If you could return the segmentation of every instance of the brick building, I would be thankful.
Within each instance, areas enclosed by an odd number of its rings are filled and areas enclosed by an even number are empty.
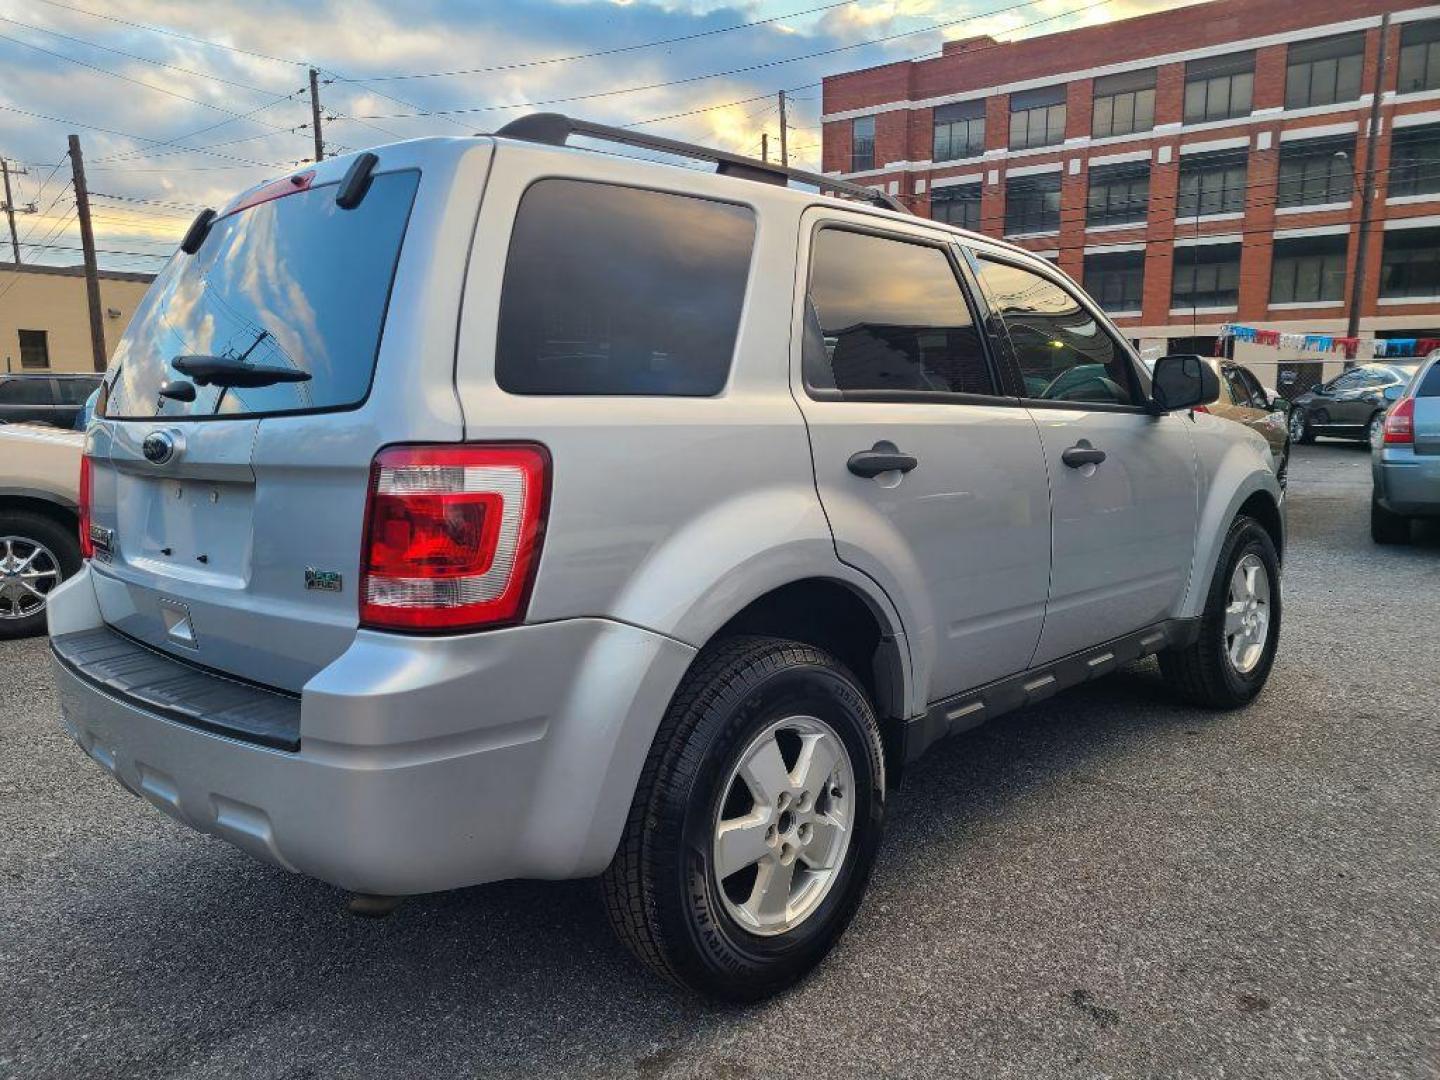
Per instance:
[[[1146,355],[1210,349],[1222,323],[1237,322],[1283,331],[1344,334],[1351,305],[1367,167],[1375,181],[1359,309],[1360,337],[1440,337],[1440,8],[1383,0],[1312,0],[1304,4],[1216,1],[1005,44],[984,37],[948,42],[939,58],[892,64],[828,77],[823,88],[823,169],[897,194],[917,212],[1012,241],[1049,257],[1090,291]],[[1240,358],[1273,379],[1277,362],[1304,356],[1242,344]],[[1376,79],[1381,97],[1373,146],[1370,136]],[[1388,14],[1384,59],[1381,64],[1382,18]],[[1325,373],[1340,367],[1332,353]]]

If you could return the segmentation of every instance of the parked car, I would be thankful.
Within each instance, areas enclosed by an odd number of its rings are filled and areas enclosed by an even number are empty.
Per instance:
[[[24,373],[20,374],[0,374],[0,422],[41,422],[64,428],[75,428],[77,416],[90,396],[100,385],[101,374]]]
[[[1269,445],[1277,474],[1283,483],[1288,471],[1291,442],[1288,420],[1288,404],[1281,398],[1264,389],[1249,369],[1232,361],[1220,361],[1219,366],[1221,378],[1221,392],[1217,401],[1206,407],[1212,413],[1243,424],[1259,433]]]
[[[1216,372],[1196,356],[1165,357],[1148,377],[1122,335],[1071,280],[1025,250],[907,214],[883,193],[824,177],[556,116],[534,116],[488,138],[415,140],[317,164],[202,215],[148,293],[120,343],[87,439],[84,522],[91,562],[51,598],[52,646],[64,726],[100,765],[167,814],[276,864],[376,900],[509,878],[600,877],[611,922],[638,957],[664,977],[712,996],[752,1000],[792,983],[825,955],[856,911],[876,857],[888,797],[908,765],[938,739],[1153,653],[1182,697],[1216,709],[1247,704],[1267,681],[1281,629],[1282,494],[1264,438],[1193,408],[1218,396]],[[574,134],[718,163],[717,174],[565,147]],[[1034,395],[1076,368],[1094,367],[1062,397]],[[177,355],[177,342],[205,340],[215,353]],[[795,179],[851,199],[787,187]]]
[[[1433,355],[1419,367],[1407,387],[1388,391],[1396,399],[1384,418],[1381,436],[1372,445],[1372,474],[1371,535],[1376,544],[1389,544],[1409,542],[1412,519],[1440,517],[1440,354]]]
[[[1362,363],[1294,398],[1289,422],[1292,441],[1304,444],[1312,443],[1317,435],[1330,436],[1372,443],[1379,437],[1380,426],[1388,404],[1385,394],[1387,388],[1405,385],[1415,373],[1418,362]]]
[[[0,638],[15,638],[44,633],[47,600],[58,584],[81,569],[81,554],[77,528],[78,485],[83,436],[41,424],[0,424]]]

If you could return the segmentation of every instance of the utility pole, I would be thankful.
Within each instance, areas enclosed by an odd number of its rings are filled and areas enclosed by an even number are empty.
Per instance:
[[[786,104],[786,92],[781,90],[778,97],[779,107],[779,121],[780,159],[782,166],[788,167],[788,150]]]
[[[96,257],[81,145],[78,135],[70,134],[69,139],[69,155],[72,163],[73,181],[83,254],[87,290],[93,369],[98,372],[105,371],[108,363]]]
[[[768,132],[762,132],[761,146],[762,152],[762,161],[769,162],[769,139]],[[17,260],[18,262],[18,253]],[[13,221],[12,226],[13,229]]]
[[[1357,231],[1357,251],[1348,312],[1346,337],[1358,338],[1361,309],[1367,265],[1367,254],[1373,205],[1376,192],[1376,176],[1375,163],[1381,116],[1381,101],[1387,63],[1387,49],[1391,15],[1387,11],[1381,18],[1378,59],[1373,86],[1367,137],[1361,211]]]
[[[312,131],[314,139],[314,162],[319,163],[324,158],[324,148],[321,123],[322,118],[319,94],[319,73],[313,66],[309,71],[309,88],[312,116]]]
[[[15,265],[18,266],[22,263],[15,222],[15,209],[10,181],[11,171],[8,161],[0,156],[0,174],[3,174],[4,202],[4,210],[7,215]],[[15,170],[17,175],[26,175],[26,171],[22,169]]]

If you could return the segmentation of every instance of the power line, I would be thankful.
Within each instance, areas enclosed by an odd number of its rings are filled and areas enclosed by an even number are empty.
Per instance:
[[[40,0],[50,6],[142,30],[188,41],[193,43],[278,63],[304,67],[304,62],[278,57],[189,35],[166,28],[138,22],[96,12],[54,0]]]

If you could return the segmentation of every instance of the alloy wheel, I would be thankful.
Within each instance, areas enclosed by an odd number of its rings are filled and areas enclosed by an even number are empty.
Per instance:
[[[1303,439],[1305,432],[1305,415],[1301,409],[1294,409],[1291,413],[1289,420],[1289,426],[1290,436],[1292,440],[1297,442]]]
[[[769,725],[747,746],[725,782],[713,832],[713,868],[725,909],[740,926],[757,935],[777,935],[793,929],[816,911],[837,881],[850,845],[854,822],[854,769],[844,742],[828,724],[814,716],[791,716]]]
[[[1367,431],[1367,441],[1373,447],[1381,445],[1383,437],[1384,423],[1384,415],[1378,413],[1370,419]]]
[[[36,615],[44,609],[47,595],[62,580],[59,560],[47,547],[30,538],[19,536],[0,536],[0,620],[18,620]]]
[[[1224,624],[1225,646],[1231,665],[1238,674],[1244,675],[1254,670],[1262,658],[1269,635],[1271,591],[1268,573],[1258,555],[1252,553],[1244,556],[1235,567],[1230,579]]]

